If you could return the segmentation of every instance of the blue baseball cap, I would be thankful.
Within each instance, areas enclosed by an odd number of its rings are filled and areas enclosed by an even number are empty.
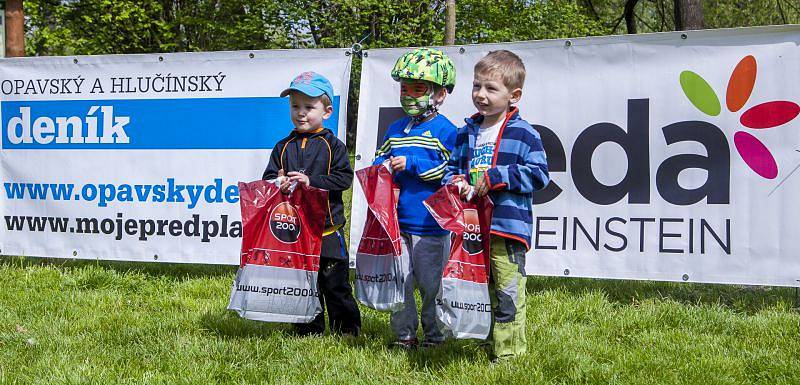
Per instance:
[[[333,103],[333,89],[331,83],[324,76],[312,71],[308,71],[302,73],[293,79],[288,88],[281,92],[280,97],[285,97],[293,90],[301,92],[311,97],[318,97],[324,94],[326,94]]]

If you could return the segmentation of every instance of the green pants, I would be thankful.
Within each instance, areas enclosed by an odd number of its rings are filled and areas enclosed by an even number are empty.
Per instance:
[[[524,354],[527,350],[526,329],[526,279],[524,272],[526,247],[521,242],[496,236],[493,236],[491,244],[491,255],[490,260],[491,278],[489,284],[489,289],[493,312],[492,322],[491,343],[493,350],[493,355],[497,357],[506,357]]]

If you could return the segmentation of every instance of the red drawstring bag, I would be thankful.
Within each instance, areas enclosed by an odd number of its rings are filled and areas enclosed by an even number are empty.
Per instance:
[[[239,183],[240,202],[243,230],[240,267],[235,278],[228,308],[235,311],[243,318],[269,322],[307,323],[313,320],[322,310],[318,296],[317,279],[324,221],[320,219],[326,216],[328,192],[311,187],[299,186],[290,194],[283,194],[273,182],[256,181],[249,183]]]
[[[402,244],[396,210],[399,190],[394,184],[392,172],[384,165],[376,165],[355,171],[364,192],[368,207],[365,225],[356,255],[356,295],[359,301],[370,308],[382,311],[397,311],[404,307],[404,281],[400,257]]]
[[[490,232],[493,204],[487,196],[467,202],[460,198],[458,186],[451,184],[447,184],[425,200],[424,204],[434,218],[441,227],[452,232],[450,256],[445,266],[436,308],[438,321],[444,330],[456,338],[465,338],[486,339],[491,329],[491,307],[488,288],[489,259],[491,243]]]

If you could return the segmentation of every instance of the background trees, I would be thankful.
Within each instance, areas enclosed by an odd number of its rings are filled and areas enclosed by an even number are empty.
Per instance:
[[[291,1],[273,0],[25,0],[26,30],[26,50],[28,55],[77,55],[288,48],[345,47],[362,40],[365,48],[415,46],[444,44],[446,0],[295,0]],[[615,34],[669,31],[678,29],[717,28],[794,23],[800,23],[800,4],[795,0],[456,0],[457,16],[455,44],[466,44]],[[360,66],[356,57],[348,113],[354,119],[356,113]],[[354,135],[354,127],[348,127],[348,133]],[[355,119],[348,120],[354,126]]]

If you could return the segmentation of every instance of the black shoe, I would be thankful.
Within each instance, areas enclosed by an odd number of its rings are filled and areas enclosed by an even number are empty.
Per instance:
[[[425,349],[430,348],[435,348],[440,346],[444,344],[445,340],[439,341],[430,341],[426,340],[421,343],[420,347]]]
[[[305,325],[301,326],[295,325],[292,329],[292,334],[299,337],[320,336],[324,335],[324,330],[322,331],[309,327]]]
[[[357,326],[356,328],[347,330],[342,330],[338,333],[343,337],[348,337],[355,338],[359,336],[360,330]]]

